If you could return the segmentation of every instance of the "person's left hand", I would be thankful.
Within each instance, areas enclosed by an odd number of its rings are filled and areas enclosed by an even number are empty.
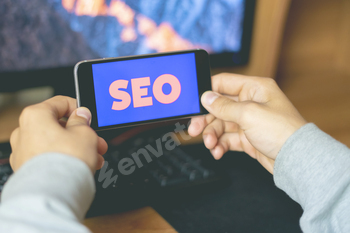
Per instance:
[[[19,127],[11,134],[10,142],[12,149],[12,153],[10,157],[10,164],[14,171],[18,170],[23,164],[32,158],[40,154],[48,152],[56,152],[61,153],[75,157],[81,160],[87,164],[92,172],[102,167],[104,160],[102,156],[107,150],[107,144],[104,139],[98,136],[90,126],[91,118],[91,112],[86,108],[82,107],[77,109],[75,99],[68,97],[60,96],[57,96],[38,104],[30,106],[25,108],[19,118]],[[62,120],[63,117],[68,117],[67,121]]]

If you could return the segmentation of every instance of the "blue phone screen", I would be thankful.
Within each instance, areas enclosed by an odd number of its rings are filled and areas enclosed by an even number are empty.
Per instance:
[[[99,127],[164,118],[199,113],[200,111],[195,55],[194,53],[182,54],[154,57],[95,64],[92,65],[93,78],[95,95],[98,124]]]

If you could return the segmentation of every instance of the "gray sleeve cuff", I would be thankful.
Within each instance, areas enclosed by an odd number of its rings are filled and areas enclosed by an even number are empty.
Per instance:
[[[1,200],[4,203],[11,200],[25,196],[45,196],[56,200],[69,208],[78,220],[82,220],[84,217],[94,197],[95,191],[95,185],[92,173],[88,166],[83,161],[68,155],[57,153],[46,153],[35,157],[24,164],[15,174],[11,176],[9,180],[6,184],[2,193]]]
[[[281,149],[275,161],[274,170],[274,179],[276,186],[285,191],[289,196],[300,204],[305,209],[306,205],[320,207],[328,201],[331,202],[334,197],[341,194],[349,183],[350,151],[347,147],[319,129],[315,124],[308,123],[295,132],[286,142]]]

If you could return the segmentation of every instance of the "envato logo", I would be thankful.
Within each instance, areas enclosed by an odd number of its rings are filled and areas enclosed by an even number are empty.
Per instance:
[[[167,151],[171,151],[181,144],[181,143],[175,133],[179,134],[183,140],[188,140],[193,138],[184,131],[185,125],[176,122],[174,132],[169,132],[165,134],[161,137],[155,140],[155,147],[149,144],[145,145],[144,147],[139,149],[135,152],[131,154],[131,159],[130,157],[126,157],[122,159],[118,162],[117,168],[120,174],[125,175],[131,175],[136,169],[136,167],[140,168],[144,166],[140,158],[142,155],[148,163],[152,162],[152,158],[150,154],[152,154],[157,158],[161,157],[164,154],[163,145]],[[104,165],[100,170],[98,178],[98,182],[103,182],[102,187],[106,188],[114,182],[114,187],[119,175],[117,174],[113,176],[114,171],[111,167],[108,171],[108,161],[105,161]]]

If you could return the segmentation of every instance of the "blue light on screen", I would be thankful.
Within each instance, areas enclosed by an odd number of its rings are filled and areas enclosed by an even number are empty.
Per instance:
[[[199,98],[197,80],[195,57],[194,53],[182,54],[159,57],[155,57],[96,64],[92,65],[98,124],[99,127],[163,118],[198,113],[200,112]],[[181,92],[178,98],[173,103],[167,104],[160,103],[154,96],[152,89],[152,85],[157,78],[165,74],[170,74],[174,76],[179,80],[181,87]],[[141,77],[150,77],[150,85],[141,87],[147,89],[148,94],[142,97],[152,97],[153,102],[153,106],[147,106],[134,108],[131,84],[131,79],[143,78]],[[119,89],[128,93],[131,97],[131,103],[125,110],[112,110],[113,101],[121,101],[112,97],[109,92],[110,85],[115,81],[121,79],[129,81],[126,89]],[[171,92],[171,86],[166,83],[162,89],[165,96]]]

